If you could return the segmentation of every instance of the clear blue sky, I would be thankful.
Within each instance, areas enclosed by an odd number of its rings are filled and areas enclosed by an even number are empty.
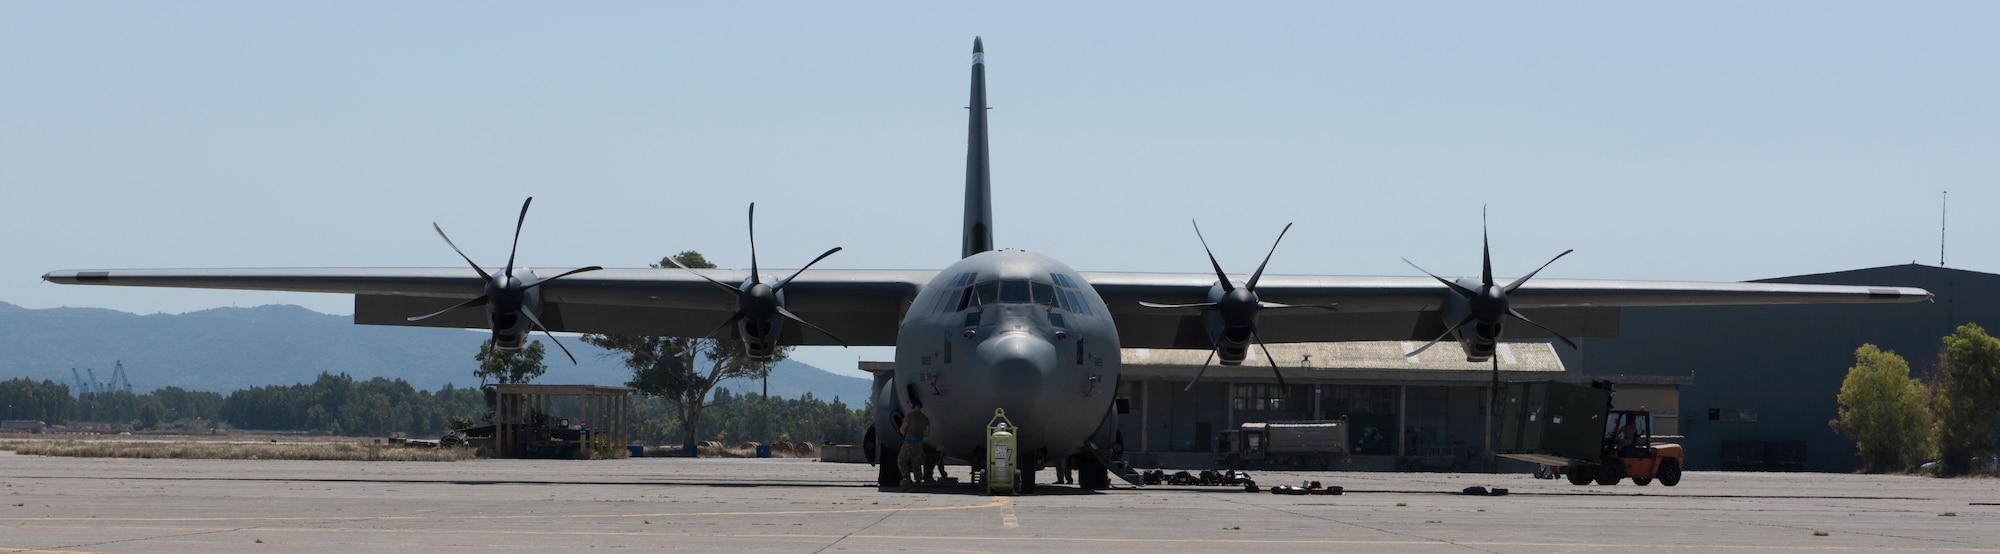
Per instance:
[[[1480,206],[1490,206],[1497,273],[1516,276],[1573,247],[1544,277],[1730,281],[1938,260],[1940,191],[1951,190],[1950,267],[1999,272],[2000,198],[2000,4],[1987,2],[1408,3],[872,3],[532,3],[12,2],[0,4],[0,233],[0,300],[30,307],[91,306],[145,313],[278,303],[351,314],[348,296],[59,286],[38,282],[49,269],[168,267],[460,266],[428,227],[435,220],[482,263],[501,265],[520,199],[537,197],[520,248],[524,265],[636,267],[691,248],[726,267],[747,267],[743,208],[759,202],[762,264],[793,268],[830,246],[845,246],[823,268],[939,268],[957,257],[970,40],[983,34],[988,49],[997,244],[1049,253],[1081,270],[1206,271],[1188,220],[1199,217],[1225,268],[1247,274],[1284,222],[1298,223],[1270,267],[1273,273],[1413,275],[1400,256],[1443,274],[1477,273]],[[887,359],[887,350],[807,349],[800,359],[830,369],[851,368],[854,358]]]

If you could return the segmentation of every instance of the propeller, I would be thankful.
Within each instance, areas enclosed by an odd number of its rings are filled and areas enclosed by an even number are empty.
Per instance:
[[[1490,343],[1499,339],[1508,318],[1525,322],[1543,330],[1572,348],[1577,347],[1573,340],[1547,327],[1528,318],[1511,308],[1508,295],[1555,261],[1575,250],[1565,250],[1535,270],[1503,286],[1498,286],[1494,279],[1484,213],[1482,209],[1482,242],[1483,262],[1481,286],[1476,290],[1438,276],[1405,259],[1406,263],[1447,286],[1453,293],[1465,299],[1469,305],[1469,313],[1458,322],[1447,328],[1446,332],[1405,355],[1414,356],[1428,349],[1467,325],[1471,325],[1478,339]],[[1495,390],[1498,395],[1498,362],[1496,357],[1493,363],[1493,377]]]
[[[1280,368],[1263,341],[1257,327],[1257,318],[1261,310],[1314,307],[1331,310],[1332,306],[1304,306],[1262,301],[1256,293],[1256,287],[1278,244],[1291,226],[1290,222],[1283,229],[1264,260],[1244,285],[1239,288],[1231,281],[1214,256],[1195,222],[1194,228],[1217,277],[1219,290],[1211,289],[1209,301],[1195,303],[1169,304],[1142,301],[1141,305],[1150,308],[1201,308],[1212,339],[1218,342],[1187,389],[1191,389],[1215,358],[1222,341],[1240,345],[1254,341],[1264,353],[1280,386],[1285,384]],[[1225,358],[1226,365],[1235,363]]]
[[[760,274],[755,245],[754,214],[755,203],[749,205],[749,232],[751,255],[751,271],[749,280],[737,286],[725,284],[686,266],[671,257],[666,260],[734,295],[737,301],[737,309],[729,318],[702,338],[709,338],[731,325],[743,324],[745,340],[770,336],[776,328],[773,323],[779,316],[817,330],[846,348],[846,343],[834,334],[796,315],[785,307],[782,295],[783,289],[807,269],[843,248],[835,247],[823,253],[788,277],[767,285]]]
[[[433,227],[442,239],[472,267],[485,283],[483,294],[473,299],[427,315],[409,317],[406,321],[417,322],[467,307],[483,306],[487,308],[489,322],[497,331],[502,318],[516,314],[526,317],[535,329],[543,332],[576,364],[575,356],[553,336],[533,311],[525,308],[526,301],[529,291],[566,276],[603,269],[599,265],[570,270],[552,277],[526,282],[515,276],[514,271],[519,238],[533,197],[529,197],[523,204],[517,223],[513,244],[505,270],[499,274],[490,274],[465,254],[434,221]]]

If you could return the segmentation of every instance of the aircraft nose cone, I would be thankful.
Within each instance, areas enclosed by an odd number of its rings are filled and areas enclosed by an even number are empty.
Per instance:
[[[991,369],[992,386],[1013,390],[1040,390],[1042,384],[1056,368],[1056,354],[1053,345],[1044,338],[1025,333],[1006,333],[983,342],[977,347],[977,355],[984,366]]]

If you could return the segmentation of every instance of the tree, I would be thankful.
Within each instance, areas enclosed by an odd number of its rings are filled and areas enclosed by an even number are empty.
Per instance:
[[[504,384],[515,384],[528,383],[545,374],[548,368],[544,362],[545,349],[539,340],[535,340],[518,352],[499,352],[492,349],[492,342],[490,338],[482,344],[474,359],[481,363],[475,374],[485,383],[489,381]]]
[[[1870,472],[1902,471],[1926,455],[1932,417],[1929,405],[1930,391],[1917,379],[1911,377],[1908,361],[1892,352],[1884,352],[1872,344],[1865,344],[1855,351],[1856,365],[1850,368],[1837,397],[1840,405],[1838,418],[1830,422],[1834,430],[1855,441],[1862,459],[1862,470]]]
[[[1934,436],[1944,475],[1958,475],[1969,471],[1972,456],[1993,453],[1995,424],[2000,421],[2000,340],[1988,335],[1979,325],[1968,323],[1959,327],[1953,335],[1944,337],[1944,350],[1936,393],[1936,420]]]
[[[698,437],[697,431],[702,411],[708,406],[708,399],[718,383],[733,378],[763,378],[777,361],[789,353],[790,347],[780,347],[771,361],[757,361],[749,358],[740,341],[728,339],[588,334],[581,338],[584,342],[626,355],[625,365],[634,371],[633,379],[626,384],[642,394],[666,400],[678,412],[683,444],[691,453]],[[685,251],[671,257],[682,265],[692,268],[715,268],[696,251]],[[664,257],[654,268],[671,266]]]

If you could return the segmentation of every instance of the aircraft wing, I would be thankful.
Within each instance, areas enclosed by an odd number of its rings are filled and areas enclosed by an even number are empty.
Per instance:
[[[1263,340],[1275,343],[1354,341],[1428,341],[1444,333],[1446,325],[1437,314],[1449,289],[1429,277],[1383,277],[1264,275],[1255,290],[1262,301],[1303,306],[1335,306],[1331,310],[1311,307],[1263,310],[1258,321]],[[1614,336],[1618,333],[1619,311],[1622,307],[1913,302],[1932,298],[1928,290],[1906,287],[1817,285],[1809,284],[1534,279],[1508,295],[1512,306],[1530,318],[1571,337]],[[1140,301],[1170,304],[1202,303],[1215,280],[1213,273],[1087,273],[1082,274],[1103,298],[1116,321],[1122,346],[1129,348],[1212,348],[1212,344],[1201,324],[1199,308],[1162,309],[1141,307]],[[1514,325],[1507,328],[1507,338],[1553,338],[1532,325]]]
[[[444,268],[163,269],[65,270],[45,274],[46,281],[64,284],[283,291],[355,294],[355,323],[438,327],[487,328],[484,311],[466,308],[414,323],[406,318],[431,313],[479,296],[484,282],[465,267]],[[703,336],[728,319],[735,309],[735,296],[682,269],[608,269],[571,275],[539,287],[545,303],[540,318],[552,331],[673,336]],[[935,275],[936,271],[815,269],[800,276],[784,288],[788,309],[855,346],[893,346],[902,314],[921,286]],[[824,334],[788,324],[781,342],[792,345],[837,344]],[[702,273],[723,283],[738,283],[748,278],[748,270],[703,269]],[[551,277],[566,270],[521,268],[515,271]],[[766,269],[764,275],[790,275],[792,270]]]

